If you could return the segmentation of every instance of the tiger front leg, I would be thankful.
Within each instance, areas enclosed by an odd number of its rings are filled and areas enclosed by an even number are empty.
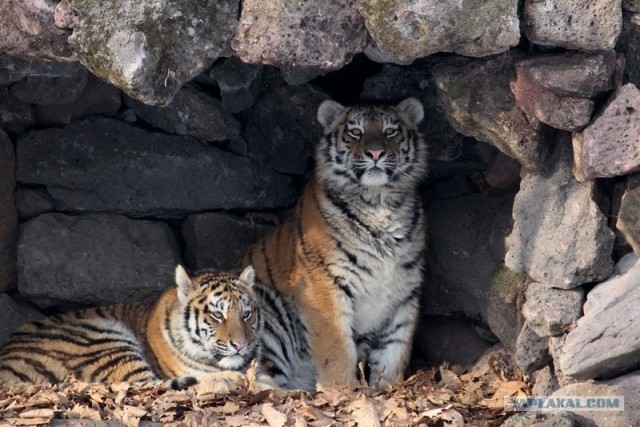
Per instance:
[[[389,384],[401,379],[410,359],[414,332],[419,312],[419,297],[415,296],[404,306],[400,307],[379,331],[369,335],[362,340],[360,352],[364,353],[371,370],[369,378],[369,384],[372,388],[376,386],[382,390]]]
[[[355,389],[358,385],[356,376],[357,360],[356,347],[348,319],[348,307],[340,306],[346,302],[341,300],[332,286],[322,287],[316,282],[315,286],[304,293],[300,306],[307,330],[310,349],[316,372],[316,389],[320,391],[328,389],[334,385]]]

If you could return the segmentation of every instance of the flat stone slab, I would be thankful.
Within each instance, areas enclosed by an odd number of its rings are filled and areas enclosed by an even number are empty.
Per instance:
[[[96,211],[128,214],[134,216],[176,216],[188,211],[200,211],[220,209],[264,209],[292,205],[298,196],[292,178],[278,173],[248,158],[241,157],[205,144],[192,138],[150,132],[113,119],[102,118],[94,120],[76,121],[65,127],[29,132],[17,141],[17,178],[20,183],[43,185],[56,203],[57,210],[79,212]]]
[[[622,15],[621,0],[525,0],[523,14],[524,27],[527,38],[533,43],[547,46],[562,47],[575,50],[590,51],[613,49],[622,28]]]
[[[137,220],[118,215],[98,215],[94,214],[75,216],[54,213],[41,215],[21,225],[18,246],[18,288],[20,293],[41,308],[57,307],[94,306],[148,300],[156,297],[165,289],[172,284],[175,267],[179,260],[179,248],[173,232],[167,224],[155,221]]]
[[[629,271],[597,285],[587,296],[584,316],[579,319],[574,329],[566,335],[566,339],[558,354],[554,356],[557,364],[563,374],[581,380],[612,377],[637,366],[640,355],[640,310],[637,309],[640,296],[640,263],[636,263]]]

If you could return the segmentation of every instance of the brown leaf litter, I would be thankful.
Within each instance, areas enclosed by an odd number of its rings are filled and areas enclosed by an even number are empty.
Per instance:
[[[374,392],[365,387],[355,392],[334,388],[321,393],[275,390],[255,381],[255,369],[244,375],[232,372],[225,372],[209,376],[190,388],[180,391],[169,390],[163,385],[142,385],[123,383],[109,384],[89,384],[70,378],[61,385],[28,385],[12,387],[0,384],[0,426],[48,425],[52,420],[68,420],[70,424],[82,420],[104,421],[113,420],[127,426],[138,426],[141,421],[154,422],[172,426],[267,426],[271,427],[302,426],[322,427],[327,426],[391,426],[395,427],[414,426],[499,426],[511,413],[504,413],[504,398],[512,396],[522,397],[530,394],[530,388],[508,351],[501,349],[486,355],[467,373],[460,367],[446,365],[417,372],[402,382],[388,387],[383,392]]]

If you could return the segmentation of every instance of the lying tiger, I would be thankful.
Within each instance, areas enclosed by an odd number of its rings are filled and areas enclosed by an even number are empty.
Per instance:
[[[0,378],[7,384],[37,382],[60,383],[70,374],[85,382],[130,382],[141,383],[165,381],[170,388],[179,389],[187,387],[205,375],[223,370],[245,370],[259,349],[258,335],[263,323],[253,290],[255,275],[252,267],[245,268],[239,276],[205,270],[191,276],[178,264],[175,275],[175,285],[164,292],[154,304],[113,305],[101,308],[92,308],[48,317],[42,320],[23,325],[16,330],[0,354]]]
[[[253,264],[258,279],[271,289],[274,295],[265,297],[267,291],[261,291],[262,306],[280,314],[278,320],[264,330],[261,362],[280,386],[310,389],[323,389],[335,384],[354,388],[358,385],[356,365],[359,359],[365,359],[371,369],[369,384],[383,387],[401,377],[408,363],[418,312],[426,231],[422,205],[417,186],[426,173],[426,146],[416,127],[424,117],[423,106],[414,98],[409,98],[393,106],[368,105],[345,107],[334,101],[325,101],[319,107],[318,118],[326,133],[316,148],[315,173],[290,217],[271,233],[256,243],[245,257],[245,265]]]

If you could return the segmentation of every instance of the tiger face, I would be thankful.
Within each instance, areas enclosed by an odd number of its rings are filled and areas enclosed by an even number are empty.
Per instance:
[[[249,266],[238,276],[210,271],[202,271],[191,277],[179,264],[176,270],[176,279],[178,299],[180,306],[180,330],[184,350],[197,360],[214,364],[223,369],[239,370],[247,365],[255,355],[258,341],[257,332],[261,326],[259,309],[252,289],[255,279],[253,267]]]
[[[345,107],[334,101],[324,101],[318,109],[318,120],[324,126],[325,136],[317,152],[316,159],[321,177],[340,186],[391,187],[413,182],[425,173],[426,167],[426,148],[417,130],[417,126],[424,117],[423,107],[416,98],[408,98],[394,106],[381,106],[371,105],[351,107]]]

